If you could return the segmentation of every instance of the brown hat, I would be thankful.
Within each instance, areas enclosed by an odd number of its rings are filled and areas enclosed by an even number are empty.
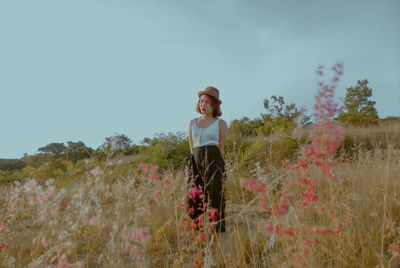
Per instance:
[[[210,95],[211,96],[215,98],[220,105],[222,102],[219,98],[219,90],[216,88],[212,86],[208,86],[208,87],[203,90],[204,91],[199,91],[198,94],[199,97],[204,94]]]

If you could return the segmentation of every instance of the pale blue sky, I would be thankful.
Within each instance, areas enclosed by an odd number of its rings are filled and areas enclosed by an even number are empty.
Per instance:
[[[282,96],[288,101],[312,110],[317,84],[315,71],[320,64],[328,68],[339,62],[344,64],[344,74],[339,81],[336,96],[345,97],[345,88],[356,85],[357,80],[369,79],[379,116],[400,115],[400,0],[372,1],[324,1],[196,0],[148,0],[144,1],[122,0],[0,0],[0,95],[1,105],[0,158],[21,158],[24,153],[35,154],[38,148],[53,142],[82,141],[94,149],[101,145],[107,136],[124,133],[137,144],[145,137],[153,137],[158,132],[187,131],[190,119],[201,115],[194,111],[198,92],[211,84],[220,90],[222,117],[227,123],[246,116],[252,119],[264,112],[263,99],[275,95]],[[327,80],[333,77],[330,71]]]

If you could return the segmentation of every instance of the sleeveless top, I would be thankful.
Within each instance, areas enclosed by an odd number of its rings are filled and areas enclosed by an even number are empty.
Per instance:
[[[219,118],[207,128],[202,128],[198,127],[196,122],[196,118],[195,117],[192,121],[191,127],[192,133],[193,147],[198,147],[206,145],[219,145],[219,126],[218,121],[219,123],[220,118]]]

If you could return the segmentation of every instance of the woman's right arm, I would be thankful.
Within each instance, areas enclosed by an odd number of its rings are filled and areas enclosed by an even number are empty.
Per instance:
[[[192,155],[193,153],[193,146],[192,133],[191,123],[192,123],[190,120],[189,127],[189,141],[190,151]]]

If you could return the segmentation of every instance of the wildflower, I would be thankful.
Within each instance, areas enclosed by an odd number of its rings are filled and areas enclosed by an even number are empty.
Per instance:
[[[267,209],[267,203],[265,201],[261,201],[259,204],[261,210],[266,211]]]
[[[294,236],[294,228],[292,227],[287,227],[284,231],[284,233],[292,237]]]
[[[274,229],[274,235],[278,238],[282,236],[283,234],[281,231],[281,227],[280,225],[276,225]]]
[[[191,198],[193,202],[196,202],[196,198],[199,197],[201,199],[205,198],[204,197],[204,195],[201,188],[194,185],[192,185],[189,189],[189,198]]]
[[[196,259],[195,258],[195,262],[196,266],[201,268],[202,266],[202,262],[200,260]]]
[[[395,243],[391,243],[389,247],[389,252],[393,257],[397,257],[400,256],[400,249]]]
[[[320,229],[316,228],[315,230],[314,228],[314,233],[317,234],[327,235],[328,234],[335,234],[335,231],[328,229],[322,229],[324,228]]]
[[[271,219],[270,221],[269,219],[268,224],[266,227],[266,232],[271,233],[273,232],[273,225]]]
[[[165,180],[164,183],[164,187],[169,187],[171,183],[170,182],[169,180]]]
[[[96,166],[95,168],[91,170],[91,172],[95,177],[99,177],[100,176],[104,173],[99,166]]]
[[[161,194],[161,191],[157,191],[154,196],[154,200],[155,198],[156,202]]]
[[[208,211],[209,216],[211,221],[215,221],[219,219],[219,213],[218,209],[214,208],[210,208]]]
[[[151,170],[151,175],[149,177],[150,180],[156,182],[158,182],[160,178],[157,172],[158,165],[157,167],[157,165],[153,165],[152,169]]]
[[[138,167],[140,169],[144,171],[142,172],[148,173],[148,168],[147,164],[143,163],[140,163]]]
[[[287,213],[289,208],[285,200],[282,200],[281,204],[279,205],[275,205],[273,206],[272,213],[274,216],[283,215]]]
[[[203,232],[202,232],[198,234],[195,239],[196,243],[199,244],[202,242],[204,242],[206,239],[205,233]]]

